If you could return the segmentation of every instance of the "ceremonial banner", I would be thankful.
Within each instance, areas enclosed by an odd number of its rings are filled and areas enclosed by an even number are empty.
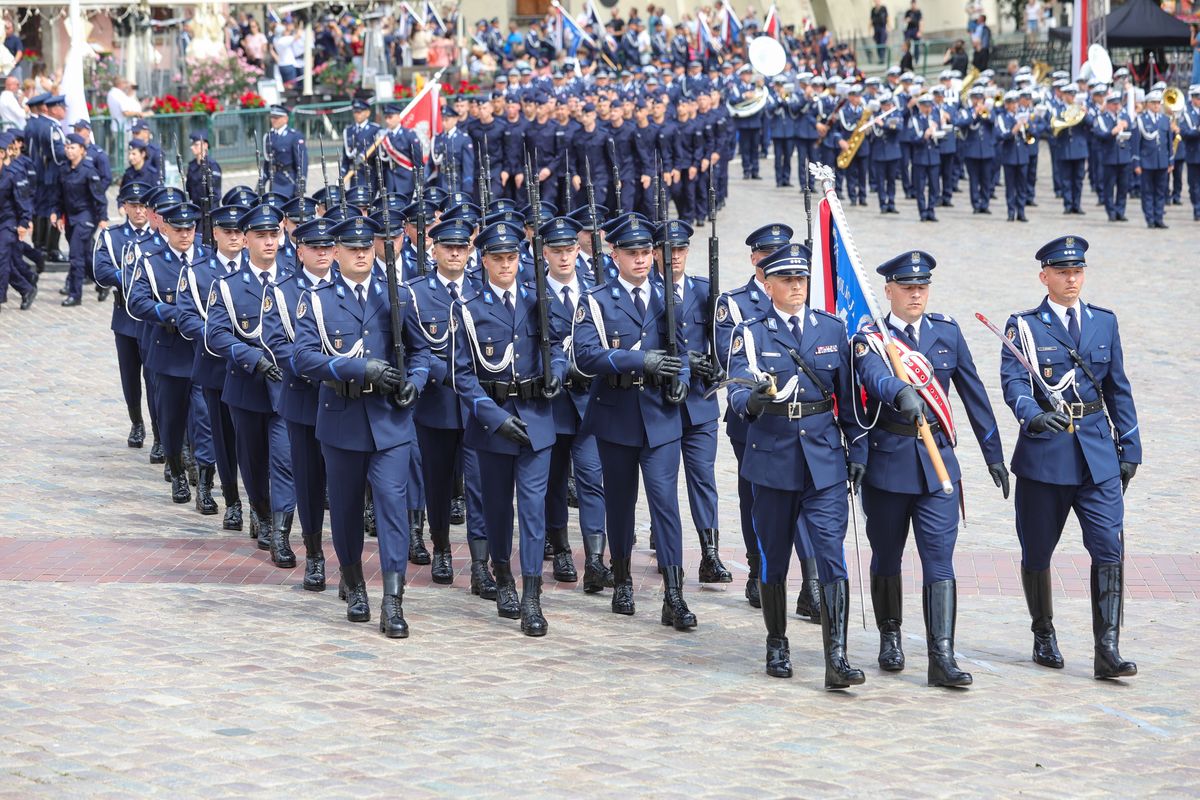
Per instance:
[[[763,27],[763,33],[777,39],[780,37],[780,26],[776,6],[772,4],[767,14]]]
[[[1088,50],[1090,43],[1088,29],[1089,12],[1090,0],[1074,0],[1073,7],[1072,42],[1071,52],[1072,64],[1072,78],[1078,78],[1084,65],[1088,59]]]
[[[871,321],[871,312],[867,299],[867,293],[860,283],[857,272],[853,267],[849,250],[851,239],[849,231],[843,231],[836,220],[828,198],[823,196],[816,206],[814,218],[812,267],[810,282],[810,306],[838,315],[846,322],[849,335],[853,335],[865,324]]]

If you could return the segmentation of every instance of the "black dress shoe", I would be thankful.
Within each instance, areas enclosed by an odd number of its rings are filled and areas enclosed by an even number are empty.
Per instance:
[[[69,291],[66,287],[65,285],[57,291],[61,296],[65,296],[69,295]]]
[[[555,580],[561,582],[576,582],[578,577],[568,539],[567,528],[551,529],[546,531],[546,543],[550,546],[552,554],[552,569]]]
[[[540,604],[540,600],[543,578],[539,576],[522,576],[522,594],[520,605],[521,630],[526,636],[537,637],[544,636],[548,631],[548,624],[543,614]]]
[[[269,548],[273,565],[279,568],[289,569],[295,567],[297,562],[295,554],[290,545],[290,534],[295,512],[274,512],[272,516],[272,527]]]
[[[466,509],[465,498],[461,495],[452,497],[450,515],[450,524],[455,525],[463,525],[466,521]]]
[[[984,207],[980,209],[980,213],[986,215],[990,215],[993,213],[989,208],[985,207]]]
[[[519,619],[521,615],[521,606],[515,586],[515,580],[512,574],[510,564],[495,564],[494,569],[497,588],[497,595],[496,600],[498,616],[508,619]]]
[[[583,586],[584,592],[590,594],[598,593],[604,589],[613,587],[613,578],[612,571],[604,565],[603,557],[605,540],[604,533],[584,533],[582,537],[585,551]]]
[[[1033,201],[1030,201],[1026,202],[1026,207],[1038,207],[1037,203]]]
[[[611,602],[611,609],[613,613],[624,615],[633,615],[635,611],[635,604],[633,596],[632,579],[630,570],[631,562],[629,558],[619,559],[613,558],[612,563],[614,590]]]
[[[160,442],[157,438],[153,441],[149,456],[149,464],[160,464],[165,463],[165,452]]]
[[[183,504],[191,501],[191,493],[181,456],[169,456],[167,460],[167,467],[170,477],[172,501],[177,504]]]
[[[80,306],[82,303],[82,299],[78,297],[68,297],[59,304],[64,307],[69,307]]]
[[[239,501],[227,506],[223,519],[222,528],[229,531],[241,531],[243,528],[243,514],[241,502]]]
[[[29,292],[22,296],[22,300],[20,306],[20,310],[28,310],[32,305],[38,293],[38,288],[35,283],[32,287]]]
[[[203,515],[216,515],[220,509],[212,495],[214,479],[215,465],[198,463],[198,479],[196,497],[196,509]]]
[[[723,563],[719,554],[719,532],[714,529],[707,529],[698,532],[702,553],[702,557],[698,572],[699,583],[732,583],[732,575]]]
[[[388,638],[407,638],[409,634],[409,626],[404,618],[402,605],[405,582],[403,574],[396,572],[385,572],[383,578],[383,590],[384,594],[381,607],[380,631]]]
[[[688,607],[683,597],[682,588],[684,577],[684,570],[682,566],[668,566],[663,570],[664,584],[664,595],[660,622],[664,625],[672,626],[679,631],[686,631],[695,628],[697,624],[696,616]]]
[[[451,550],[440,550],[436,546],[432,553],[431,580],[435,583],[441,585],[448,585],[453,583],[454,571],[453,571]]]
[[[303,589],[307,591],[320,592],[326,589],[325,560],[323,553],[319,548],[314,552],[310,550],[306,555],[305,572],[302,583]]]
[[[1017,220],[1020,222],[1028,222],[1028,220],[1026,216],[1022,213],[1017,216]]]
[[[130,433],[127,438],[127,447],[139,449],[143,447],[145,436],[145,430],[143,422],[136,422],[131,425]]]

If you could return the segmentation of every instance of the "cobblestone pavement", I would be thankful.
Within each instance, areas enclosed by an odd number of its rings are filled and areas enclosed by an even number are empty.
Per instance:
[[[146,464],[146,451],[129,451],[106,306],[57,307],[57,275],[47,274],[34,309],[0,314],[0,402],[9,423],[0,430],[0,671],[0,796],[309,796],[626,794],[644,796],[863,796],[870,795],[1195,796],[1200,777],[1195,679],[1188,669],[1200,656],[1190,630],[1200,590],[1200,552],[1185,516],[1200,497],[1191,478],[1197,474],[1195,380],[1189,377],[1198,315],[1165,305],[1190,284],[1199,229],[1180,208],[1168,208],[1169,231],[1111,225],[1090,205],[1085,218],[1063,217],[1045,184],[1027,225],[1005,223],[1001,214],[980,219],[961,207],[939,210],[940,225],[919,224],[911,204],[897,217],[880,217],[873,207],[846,209],[867,268],[907,248],[927,248],[939,259],[931,308],[962,319],[1011,452],[1016,426],[997,393],[998,345],[971,317],[978,309],[996,321],[1041,299],[1032,253],[1052,236],[1073,232],[1091,241],[1086,299],[1117,310],[1138,405],[1147,461],[1126,495],[1130,586],[1122,651],[1139,663],[1140,676],[1117,684],[1092,681],[1086,557],[1072,521],[1056,558],[1057,618],[1067,668],[1060,672],[1035,667],[1019,584],[1012,508],[992,486],[971,437],[961,447],[969,517],[958,544],[960,662],[977,680],[966,692],[927,689],[917,567],[906,565],[908,670],[891,676],[874,669],[875,633],[862,628],[857,598],[850,656],[868,672],[867,685],[845,695],[821,692],[820,627],[793,620],[790,632],[796,677],[786,682],[764,676],[762,616],[745,604],[733,458],[723,439],[718,460],[724,552],[736,575],[728,588],[686,590],[701,627],[678,635],[656,622],[660,592],[648,550],[639,550],[638,614],[630,620],[609,614],[607,599],[565,584],[548,586],[549,637],[533,641],[468,592],[461,572],[452,588],[430,585],[427,567],[414,571],[405,606],[414,634],[406,641],[386,641],[372,625],[349,625],[333,590],[317,595],[299,590],[299,572],[272,569],[244,535],[217,532],[218,520],[170,503],[159,469]],[[749,277],[741,240],[754,226],[776,220],[804,227],[799,192],[734,180],[731,204],[720,222],[723,285],[730,287]],[[467,564],[462,528],[456,528],[456,568]],[[694,579],[698,548],[687,536],[688,573]],[[705,245],[698,237],[692,259],[703,270]],[[380,593],[377,573],[369,586],[376,614]]]

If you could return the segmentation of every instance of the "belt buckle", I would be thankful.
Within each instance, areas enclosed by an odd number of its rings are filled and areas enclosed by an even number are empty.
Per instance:
[[[803,417],[802,403],[799,401],[792,401],[787,404],[787,418],[790,420],[797,420]]]
[[[515,381],[510,381],[506,383],[506,391],[505,398],[514,398],[519,399],[519,384]]]
[[[360,395],[372,394],[375,389],[374,385],[369,383],[365,383],[360,391]]]
[[[1084,411],[1085,403],[1081,402],[1077,403],[1068,403],[1068,410],[1069,414],[1072,419],[1081,419],[1084,415]]]

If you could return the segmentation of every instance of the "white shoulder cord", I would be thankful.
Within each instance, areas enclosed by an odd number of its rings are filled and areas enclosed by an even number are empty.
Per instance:
[[[742,337],[749,371],[759,381],[768,380],[767,374],[759,369],[753,334],[749,329],[743,327]],[[769,402],[776,403],[786,403],[795,394],[799,378],[799,374],[793,374],[781,389],[777,389],[776,393]]]
[[[322,304],[318,292],[310,292],[311,305],[324,351],[328,355],[339,356],[347,358],[357,358],[363,351],[364,347],[363,340],[359,339],[349,350],[343,353],[337,350],[328,338],[324,321]]]
[[[410,291],[412,298],[412,304],[418,320],[419,326],[423,334],[434,350],[442,350],[450,337],[449,322],[447,322],[447,330],[439,336],[435,336],[429,333],[425,326],[421,321],[420,313],[416,293]]]
[[[197,284],[193,267],[189,266],[187,270],[187,274],[190,285],[189,291],[199,315],[203,321],[207,321],[208,314],[206,305],[197,294]]]
[[[295,331],[290,318],[290,314],[286,305],[286,298],[279,286],[272,286],[277,308],[285,334],[290,342],[295,342]]]
[[[472,316],[468,307],[464,304],[462,308],[463,323],[467,333],[467,338],[472,346],[473,351],[478,362],[490,372],[501,372],[508,368],[514,361],[514,348],[512,342],[509,342],[500,361],[492,362],[485,358],[480,347]]]
[[[1021,347],[1027,359],[1036,366],[1036,343],[1031,330],[1024,316],[1017,316],[1017,324]],[[1047,384],[1052,391],[1061,392],[1069,388],[1074,390],[1077,378],[1077,373],[1074,367],[1056,384]],[[1029,379],[1031,392],[1036,396],[1037,389],[1031,373]],[[1047,398],[1050,402],[1054,403],[1054,398]]]
[[[156,300],[161,303],[162,302],[157,285],[156,277],[149,258],[143,257],[142,260],[151,290]]]
[[[240,337],[249,341],[256,341],[261,337],[262,329],[262,307],[263,301],[260,301],[259,317],[258,326],[252,331],[243,331],[235,324],[232,325],[233,329]],[[236,317],[236,307],[233,301],[228,285],[228,281],[221,280],[220,285],[222,297],[231,320],[231,323],[235,323]],[[264,290],[263,298],[265,299],[266,295]]]
[[[724,299],[728,313],[734,324],[734,329],[743,322],[743,319],[740,308],[736,302],[734,302],[729,294],[723,294],[720,299]],[[724,363],[727,369],[730,363],[732,355],[732,342],[734,337],[730,335],[730,345],[725,358]]]

